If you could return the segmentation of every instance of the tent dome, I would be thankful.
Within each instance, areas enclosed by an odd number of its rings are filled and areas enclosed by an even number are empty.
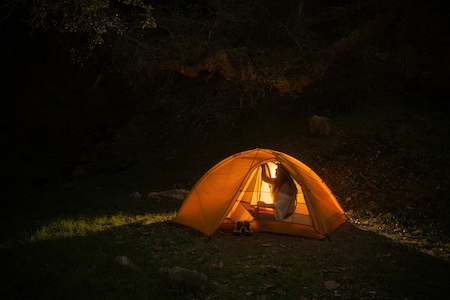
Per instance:
[[[346,221],[343,210],[333,194],[320,177],[309,167],[290,155],[274,150],[257,148],[235,154],[221,161],[204,174],[201,179],[197,182],[185,199],[174,220],[175,223],[191,227],[209,236],[213,234],[219,228],[233,228],[238,220],[250,221],[253,231],[269,232],[322,239],[329,235],[338,227]],[[253,217],[251,213],[261,199],[271,195],[261,178],[262,164],[281,164],[288,172],[297,188],[296,203],[295,211],[282,221],[261,220]]]

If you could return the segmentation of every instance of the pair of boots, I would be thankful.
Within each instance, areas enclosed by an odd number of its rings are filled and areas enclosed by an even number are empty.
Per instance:
[[[238,222],[236,228],[233,232],[233,235],[239,235],[242,233],[245,235],[249,236],[253,235],[253,232],[250,227],[250,222],[246,221],[244,222]]]

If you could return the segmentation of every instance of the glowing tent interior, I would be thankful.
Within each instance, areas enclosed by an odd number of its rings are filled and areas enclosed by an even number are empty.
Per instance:
[[[249,221],[254,232],[268,232],[322,239],[328,236],[337,228],[346,221],[343,210],[333,194],[319,176],[308,166],[291,156],[275,150],[257,148],[235,154],[223,160],[207,171],[195,185],[185,199],[174,220],[175,223],[190,227],[210,236],[219,228],[234,228],[237,221]],[[262,200],[266,202],[272,201],[269,186],[262,180],[261,171],[264,164],[268,165],[272,172],[276,164],[281,164],[289,173],[297,188],[297,201],[295,211],[287,217],[281,221],[259,220],[253,217],[252,213],[258,201]]]

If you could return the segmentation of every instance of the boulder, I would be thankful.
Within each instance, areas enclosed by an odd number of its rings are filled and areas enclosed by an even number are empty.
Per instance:
[[[176,266],[177,267],[170,268],[164,267],[159,269],[159,272],[166,275],[171,283],[176,286],[180,287],[184,287],[193,292],[204,292],[209,284],[209,280],[206,275],[197,271],[183,268]]]
[[[318,116],[314,115],[307,119],[304,129],[305,134],[320,136],[329,136],[331,132],[331,123],[330,119],[327,118],[322,116]]]
[[[126,268],[128,268],[135,271],[139,269],[139,267],[132,262],[128,257],[124,256],[118,256],[115,258],[115,262],[120,265]]]

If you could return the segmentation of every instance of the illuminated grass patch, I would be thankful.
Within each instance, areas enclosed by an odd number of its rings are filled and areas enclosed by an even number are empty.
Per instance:
[[[22,241],[25,243],[51,240],[53,239],[79,237],[85,236],[86,234],[99,232],[111,229],[115,227],[130,225],[147,225],[169,221],[173,219],[177,212],[169,212],[167,213],[137,215],[125,215],[121,213],[109,216],[100,216],[93,218],[80,218],[76,219],[64,218],[59,218],[39,228],[33,234],[26,234],[26,238]]]

